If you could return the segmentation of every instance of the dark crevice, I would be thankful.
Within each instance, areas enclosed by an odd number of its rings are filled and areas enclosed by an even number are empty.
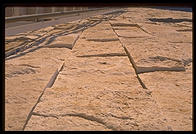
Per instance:
[[[126,38],[145,38],[145,36],[131,36],[133,37],[129,36],[126,36],[118,35],[119,37]]]
[[[27,64],[21,64],[18,66],[27,66],[33,68],[39,68],[41,67],[35,66],[34,66]]]
[[[182,62],[182,61],[178,59],[170,58],[162,56],[157,56],[153,57],[150,57],[148,58],[158,60],[162,61],[169,60],[178,62]]]
[[[180,30],[175,30],[178,32],[192,32],[194,30],[190,29],[184,29]]]
[[[121,56],[128,56],[124,53],[107,53],[103,54],[99,54],[93,55],[89,55],[75,56],[78,57],[108,57]]]
[[[185,19],[180,19],[166,18],[149,18],[150,21],[155,22],[159,22],[170,23],[174,23],[187,22],[192,22],[192,19],[188,19],[184,18]]]
[[[138,27],[138,25],[137,24],[133,24],[121,23],[113,23],[115,24],[111,24],[111,26],[118,27],[116,26],[121,27]]]
[[[58,119],[58,116],[52,114],[46,115],[47,114],[42,114],[34,112],[32,112],[32,115],[36,116],[47,117],[52,117]]]
[[[147,88],[137,73],[136,76],[137,74],[137,78],[143,89],[147,89]]]
[[[185,60],[183,58],[182,61],[184,65],[185,66],[186,66],[193,61],[191,60],[193,59],[189,58]]]
[[[105,42],[118,41],[118,39],[116,38],[109,38],[107,39],[87,39],[87,41],[91,41],[100,42]]]
[[[181,71],[185,71],[185,68],[183,67],[163,67],[154,66],[150,67],[137,67],[137,74],[145,73],[159,71],[174,71],[178,72]]]
[[[180,60],[178,59],[172,58],[161,56],[156,56],[154,57],[149,57],[149,59],[156,60],[164,61],[169,60],[177,62],[184,65],[185,66],[186,66],[190,63],[193,61],[191,60],[193,59],[189,58],[185,60],[185,59]],[[141,59],[144,60],[146,59]]]
[[[109,115],[110,115],[115,118],[126,120],[132,120],[135,119],[130,117],[124,116],[117,116],[110,113]]]

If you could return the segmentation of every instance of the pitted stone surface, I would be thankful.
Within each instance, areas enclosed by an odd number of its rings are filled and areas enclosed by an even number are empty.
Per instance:
[[[86,43],[82,38],[92,36],[97,33],[91,29],[97,28],[98,34],[102,35],[102,30],[98,29],[103,27],[108,28],[108,32],[112,33],[112,29],[110,25],[102,23],[96,27],[84,31],[73,50],[75,56],[71,55],[65,61],[63,69],[58,76],[55,83],[52,88],[47,89],[40,102],[34,110],[33,119],[32,117],[24,130],[39,130],[41,124],[46,124],[41,129],[50,130],[54,129],[48,126],[49,121],[47,118],[53,117],[53,120],[59,119],[55,125],[57,130],[87,130],[90,128],[84,127],[87,121],[83,120],[79,121],[77,117],[84,119],[91,122],[93,121],[98,125],[102,125],[106,127],[91,127],[92,130],[164,130],[168,130],[167,122],[158,107],[155,101],[143,90],[136,77],[134,70],[131,65],[127,56],[123,57],[116,55],[110,56],[106,55],[102,57],[98,57],[100,53],[108,53],[117,52],[125,53],[119,41],[114,41],[107,44],[105,43],[101,43],[86,41],[91,43]],[[66,126],[59,128],[62,125],[61,118],[68,123],[70,116],[73,117],[70,129]],[[86,57],[78,57],[83,54],[92,56]],[[113,37],[117,38],[114,32]],[[53,97],[53,101],[49,100]],[[34,116],[41,116],[38,118]],[[45,119],[41,118],[45,116]],[[150,120],[151,123],[147,122]],[[94,34],[90,33],[94,32]]]
[[[60,65],[65,58],[64,55],[69,55],[69,51],[65,48],[61,49],[57,48],[50,49],[48,48],[44,48],[36,51],[32,53],[29,53],[23,56],[16,59],[11,59],[5,62],[5,127],[6,125],[5,130],[22,130],[22,128],[26,120],[28,114],[34,105],[37,100],[37,99],[48,82],[50,78],[59,65]],[[48,58],[51,57],[53,58]]]
[[[49,130],[54,130],[46,125],[50,124],[47,118],[43,119],[42,116],[55,116],[60,120],[57,120],[58,123],[53,124],[53,128],[56,124],[56,130],[87,130],[90,128],[84,127],[87,121],[79,120],[74,117],[78,117],[95,122],[98,125],[102,124],[106,128],[91,127],[92,130],[105,130],[109,129],[114,130],[167,130],[167,122],[163,119],[165,119],[156,103],[149,95],[144,92],[136,78],[134,71],[129,64],[128,58],[104,57],[106,58],[75,58],[68,60],[65,64],[64,68],[61,72],[52,88],[47,89],[39,104],[36,106],[35,113],[24,130],[39,130],[41,124],[46,124],[42,129]],[[61,120],[62,116],[64,121],[69,121],[68,117],[73,116],[72,123],[73,127],[67,128],[67,126],[59,128],[63,123]],[[39,118],[34,116],[40,116]],[[150,120],[151,123],[147,122]],[[51,102],[51,98],[53,98]]]
[[[31,51],[25,50],[25,54],[5,61],[5,105],[6,111],[5,122],[6,130],[21,130],[26,121],[27,123],[24,130],[61,130],[65,131],[70,130],[86,130],[90,131],[95,130],[107,131],[118,130],[167,130],[165,131],[174,130],[192,130],[192,24],[192,12],[175,11],[147,8],[126,8],[126,12],[117,14],[100,15],[69,23],[57,25],[42,29],[14,36],[6,37],[6,52],[11,51],[22,45],[30,46],[32,42],[39,43],[31,48],[37,48]],[[183,68],[186,70],[180,72],[160,71],[138,73],[131,64],[123,45],[125,46],[135,62],[136,67],[152,69],[159,67],[171,68],[172,67]],[[63,68],[59,73],[52,87],[46,89],[43,95],[33,111],[29,120],[27,120],[27,116],[54,72],[62,63],[64,62]],[[148,89],[143,89],[139,77]]]
[[[193,112],[192,105],[193,104],[192,95],[192,65],[186,67],[186,72],[157,72],[141,74],[140,75],[141,78],[146,85],[150,89],[152,90],[152,95],[159,104],[159,105],[168,118],[168,122],[171,124],[172,128],[174,131],[179,130],[187,131],[191,130],[192,126],[192,116]]]

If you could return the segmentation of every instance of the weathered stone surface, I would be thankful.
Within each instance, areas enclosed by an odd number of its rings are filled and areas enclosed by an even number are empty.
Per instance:
[[[6,38],[8,46],[16,47],[18,42],[15,42],[15,46],[10,43],[18,37],[21,41],[30,40],[28,45],[38,38],[42,38],[37,44],[40,48],[30,51],[27,49],[25,54],[19,57],[16,57],[5,62],[5,97],[6,112],[5,121],[6,130],[21,130],[30,111],[37,101],[38,98],[51,77],[58,67],[64,62],[64,66],[58,75],[52,87],[46,89],[40,101],[33,111],[32,115],[24,130],[121,130],[192,130],[192,31],[192,13],[188,12],[163,10],[150,8],[126,8],[127,11],[117,17],[106,20],[107,16],[100,15],[66,24],[62,24],[22,34],[18,36]],[[130,54],[138,67],[136,68],[155,69],[152,67],[163,67],[164,68],[181,67],[186,71],[178,72],[164,71],[144,72],[137,75],[128,57],[122,45],[125,45]],[[65,46],[71,48],[78,36],[79,38],[72,49],[62,48]],[[79,37],[80,33],[64,35],[78,30],[82,32]],[[147,89],[143,89],[139,77]],[[49,48],[42,48],[44,46],[49,46]],[[84,30],[84,26],[89,28]],[[31,47],[36,49],[36,45]]]
[[[49,44],[43,47],[56,48],[54,47],[59,48],[67,48],[72,49],[75,44],[75,43],[79,37],[79,36],[81,33],[82,32],[74,34],[69,34],[64,36],[60,36],[54,39],[54,41],[53,41]]]
[[[138,39],[130,38],[120,38],[122,42],[126,45],[135,62],[137,66],[144,67],[162,66],[163,67],[183,67],[187,70],[184,72],[171,72],[167,71],[163,72],[150,72],[139,75],[141,79],[148,89],[152,91],[152,96],[161,108],[163,112],[166,116],[168,123],[172,130],[192,130],[192,62],[192,34],[191,30],[185,30],[187,29],[191,29],[191,13],[182,12],[176,11],[158,10],[154,13],[155,9],[149,9],[149,14],[145,14],[144,19],[148,21],[141,22],[142,18],[138,17],[131,16],[133,22],[139,22],[147,31],[153,35],[152,37],[147,37]],[[164,22],[152,22],[156,24],[149,24],[150,20],[146,18],[151,18],[153,15],[153,18],[157,17],[157,20],[160,20]],[[173,23],[167,22],[173,20]],[[182,20],[187,22],[179,22]],[[131,12],[126,15],[131,14]],[[128,11],[132,11],[131,9]],[[181,29],[181,31],[178,30]]]
[[[192,59],[192,33],[190,32],[183,33],[181,32],[176,32],[177,28],[170,26],[166,26],[162,25],[162,26],[151,25],[150,29],[146,28],[153,36],[141,38],[120,38],[123,44],[125,44],[135,61],[138,66],[165,66],[169,67],[174,66],[181,66],[185,63],[182,62],[185,60]],[[147,25],[144,23],[143,28]],[[130,32],[132,32],[131,29]]]
[[[133,70],[130,66],[127,58],[74,58],[66,61],[63,69],[60,73],[55,83],[52,88],[48,88],[42,98],[40,103],[36,107],[34,116],[40,115],[53,116],[57,116],[59,120],[55,119],[57,123],[51,125],[59,130],[88,130],[88,127],[83,127],[86,121],[84,120],[79,121],[78,118],[72,118],[73,126],[72,125],[68,128],[66,125],[60,129],[59,126],[62,126],[61,118],[64,117],[75,116],[101,124],[112,130],[167,130],[167,124],[160,112],[154,100],[150,96],[146,94],[137,80]],[[45,118],[31,118],[25,130],[39,130],[41,123],[43,130],[53,130],[53,128],[48,127],[49,122],[46,116]],[[93,126],[90,130],[108,130],[103,127],[99,127]],[[64,118],[63,120],[67,122],[70,119]],[[81,127],[75,127],[75,124]],[[150,120],[151,123],[147,122]]]
[[[118,38],[112,30],[112,29],[108,22],[104,22],[102,23],[97,25],[91,28],[85,30],[80,37],[76,43],[72,51],[76,56],[91,55],[110,54],[114,53],[125,54],[125,53],[121,45],[118,40]],[[90,41],[88,40],[93,40],[94,38],[94,41]],[[108,30],[105,30],[106,29]]]
[[[102,40],[100,39],[106,40],[108,39],[113,40],[111,39],[116,40],[114,39],[118,40],[117,36],[115,34],[112,30],[110,24],[107,22],[103,22],[99,24],[94,27],[84,31],[82,36],[85,37],[86,40],[94,40],[92,39],[97,40],[95,39],[100,40]]]
[[[46,126],[47,128],[47,130],[52,131],[82,131],[98,131],[102,130],[106,131],[110,131],[112,130],[103,125],[94,121],[87,120],[80,117],[74,116],[70,116],[60,117],[57,119],[52,117],[48,117],[34,116],[33,114],[32,119],[35,122],[30,121],[28,125],[26,129],[26,130],[33,130],[42,131],[46,131]],[[31,129],[29,129],[29,127],[28,126],[31,126]],[[40,124],[40,122],[43,123],[45,124]]]
[[[156,72],[150,73],[140,74],[140,77],[146,85],[152,92],[153,97],[159,105],[166,116],[169,123],[172,128],[173,131],[181,130],[186,131],[191,131],[192,129],[192,119],[193,111],[192,106],[193,102],[192,97],[193,97],[192,90],[192,64],[187,68],[186,72]]]
[[[52,88],[47,88],[40,102],[35,109],[32,117],[24,130],[54,130],[56,127],[56,130],[168,130],[167,122],[159,109],[158,105],[156,103],[142,88],[136,77],[136,75],[127,57],[110,56],[100,57],[93,56],[91,57],[76,57],[83,52],[87,55],[100,53],[103,52],[113,52],[112,50],[124,51],[119,42],[112,45],[102,43],[101,45],[95,42],[82,45],[82,35],[73,50],[75,56],[71,55],[65,61],[63,69],[58,76]],[[94,48],[98,51],[96,52],[89,51]],[[52,120],[57,123],[52,124],[48,123]],[[95,123],[95,125],[91,126],[91,122]],[[86,33],[90,33],[87,30]]]
[[[29,53],[21,57],[19,57],[15,59],[11,59],[5,62],[5,130],[22,130],[22,128],[26,120],[27,116],[37,100],[37,99],[48,82],[50,78],[54,72],[57,68],[57,65],[60,65],[65,58],[64,55],[69,55],[69,51],[66,49],[57,49],[59,48],[53,49],[44,48],[36,51],[32,53]]]

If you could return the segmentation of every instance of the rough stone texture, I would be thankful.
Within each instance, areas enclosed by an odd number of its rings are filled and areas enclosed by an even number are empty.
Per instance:
[[[55,41],[51,41],[53,42],[44,47],[55,48],[67,48],[72,49],[75,43],[79,37],[79,35],[82,33],[80,32],[81,33],[70,34],[62,36],[60,36],[55,39],[53,40]]]
[[[6,130],[21,130],[26,120],[27,116],[54,72],[64,61],[64,66],[58,75],[53,86],[46,89],[40,101],[34,110],[31,117],[24,130],[127,130],[192,130],[192,25],[192,13],[188,12],[164,10],[148,8],[127,8],[123,14],[112,14],[105,16],[100,15],[83,20],[76,21],[71,23],[62,24],[14,36],[6,37],[6,50],[13,49],[26,41],[28,45],[40,38],[38,44],[26,50],[24,55],[10,59],[5,62],[5,101],[6,111],[5,122]],[[187,70],[181,72],[161,71],[147,72],[137,75],[122,46],[124,44],[138,67],[151,67],[155,66],[164,67],[183,67]],[[65,48],[51,48],[59,44],[69,44],[68,47],[78,38],[72,50]],[[143,89],[139,82],[139,77],[148,89]],[[34,50],[28,51],[38,46],[43,46]],[[44,46],[52,46],[49,48],[41,48]],[[75,31],[82,33],[71,33]],[[85,31],[83,27],[88,27]],[[116,15],[116,17],[110,18]]]
[[[21,57],[19,57],[15,59],[11,59],[5,62],[5,127],[6,125],[5,130],[22,130],[22,128],[26,120],[28,114],[34,105],[41,93],[44,88],[48,82],[50,78],[57,68],[57,65],[60,65],[65,58],[65,55],[69,55],[69,51],[65,48],[61,49],[57,48],[51,49],[47,48],[43,48],[36,51],[32,53],[29,53]]]
[[[142,88],[137,79],[134,71],[129,62],[128,57],[87,57],[89,58],[81,57],[77,57],[70,55],[66,61],[63,69],[58,76],[55,83],[52,88],[48,88],[42,97],[41,101],[37,106],[32,117],[24,130],[96,130],[168,130],[167,122],[158,107],[156,103]],[[87,44],[86,49],[91,48],[91,45]],[[50,124],[50,121],[57,123]],[[96,125],[91,126],[92,124]]]
[[[166,117],[173,131],[179,131],[177,130],[187,131],[191,131],[192,129],[193,116],[192,118],[193,111],[192,106],[193,102],[192,97],[193,97],[192,90],[192,68],[190,65],[185,72],[156,72],[150,73],[140,74],[140,77],[148,88],[152,91],[152,95],[156,102],[158,103]]]
[[[98,40],[98,42],[102,42],[100,41],[103,40],[103,42],[108,40],[109,41],[113,41],[118,40],[117,36],[113,32],[111,28],[109,23],[104,21],[105,22],[103,22],[100,24],[96,25],[96,26],[85,31],[84,30],[83,37],[84,38],[88,41]],[[97,32],[98,31],[100,32]]]
[[[120,43],[119,42],[118,38],[112,30],[112,29],[109,23],[107,22],[103,22],[95,26],[84,31],[77,42],[76,43],[72,51],[76,56],[94,55],[105,54],[113,54],[113,52],[115,56],[115,52],[117,54],[125,54],[125,53]],[[94,39],[94,41],[89,41],[89,39]],[[110,36],[107,36],[108,35]],[[108,39],[110,40],[107,40]]]
[[[191,13],[182,12],[176,11],[158,10],[152,9],[144,9],[149,12],[144,12],[140,18],[140,10],[135,14],[130,13],[135,9],[129,9],[130,12],[123,14],[128,20],[131,16],[131,22],[135,23],[140,21],[139,25],[143,27],[151,36],[147,37],[139,38],[125,38],[121,37],[120,39],[125,46],[127,47],[137,66],[144,67],[151,67],[155,66],[164,67],[184,67],[186,72],[170,72],[168,71],[150,72],[142,74],[139,74],[139,76],[148,89],[152,91],[152,95],[161,108],[168,121],[169,125],[170,125],[172,130],[192,130],[192,30]],[[163,21],[161,22],[153,22],[148,19],[157,17],[156,21]],[[146,17],[142,18],[143,14]],[[118,33],[120,31],[114,30]],[[168,21],[173,21],[172,23]],[[137,17],[134,16],[138,15]]]

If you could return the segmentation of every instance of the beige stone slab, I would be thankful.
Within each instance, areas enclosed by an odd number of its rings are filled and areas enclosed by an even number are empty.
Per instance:
[[[139,74],[140,77],[147,87],[152,91],[152,95],[161,108],[164,114],[166,115],[168,122],[172,128],[173,131],[192,131],[193,119],[192,114],[193,116],[193,108],[192,110],[193,104],[193,96],[192,92],[193,88],[192,83],[192,63],[191,65],[187,67],[186,72],[155,72],[151,73]]]
[[[185,61],[191,60],[192,58],[192,43],[173,43],[162,40],[158,40],[155,36],[155,38],[141,38],[137,40],[133,39],[123,38],[121,38],[122,43],[126,46],[134,60],[137,66],[163,66],[167,67],[178,66],[184,66]]]
[[[112,30],[112,28],[108,22],[103,22],[93,27],[86,29],[82,34],[76,43],[72,51],[76,56],[93,55],[97,55],[106,54],[120,55],[125,55],[125,53],[120,43],[119,42],[118,38]],[[106,30],[102,30],[102,28],[108,29]]]
[[[164,66],[168,67],[182,65],[186,68],[186,72],[159,72],[139,74],[148,89],[152,91],[152,96],[146,93],[137,80],[135,73],[123,49],[111,27],[108,21],[104,21],[96,26],[86,29],[81,36],[72,50],[64,48],[42,48],[18,58],[12,59],[6,62],[6,96],[5,100],[6,104],[6,130],[21,130],[26,118],[27,114],[35,103],[41,91],[48,81],[51,76],[60,64],[65,61],[63,69],[59,74],[52,88],[47,88],[26,127],[25,130],[172,130],[191,130],[192,124],[192,61],[192,35],[191,31],[192,27],[191,22],[184,21],[177,23],[153,22],[148,18],[171,18],[176,20],[185,19],[191,19],[192,13],[176,11],[171,11],[148,8],[128,8],[127,12],[122,14],[111,21],[112,24],[123,23],[124,26],[113,27],[120,36],[128,36],[124,38],[120,37],[122,43],[126,45],[138,66]],[[34,39],[34,35],[45,36],[55,36],[56,34],[74,30],[91,23],[103,17],[101,16],[88,20],[84,20],[67,24],[63,24],[42,29],[28,33],[28,37]],[[54,42],[53,47],[62,47],[66,43],[70,46],[75,38],[75,35],[57,37]],[[139,25],[143,29],[133,27],[133,23]],[[142,36],[148,34],[141,30],[146,30],[151,36]],[[49,39],[48,37],[45,42]]]
[[[64,35],[66,36],[58,36],[58,37],[53,40],[55,41],[53,41],[49,44],[48,44],[45,46],[43,47],[56,48],[67,48],[72,49],[75,44],[75,43],[79,37],[79,36],[81,33],[80,31],[79,33]]]
[[[39,50],[33,52],[17,58],[11,59],[5,62],[5,130],[22,130],[22,128],[30,111],[35,104],[38,98],[50,79],[50,78],[62,62],[65,59],[66,55],[70,55],[69,50],[60,48],[62,49],[57,48],[53,49],[45,48],[41,48],[43,49],[37,49]]]
[[[112,29],[109,23],[107,22],[103,22],[91,28],[89,28],[83,32],[82,37],[85,37],[86,40],[93,39],[103,39],[112,38],[116,38],[118,37],[114,34],[116,33],[113,33]]]
[[[40,102],[35,109],[35,113],[29,121],[25,130],[91,130],[108,130],[106,129],[115,130],[167,130],[167,124],[153,99],[148,95],[144,91],[139,83],[127,57],[101,57],[81,58],[71,57],[65,61],[65,66],[58,76],[55,83],[52,88],[47,88]],[[49,120],[58,122],[52,125]],[[51,119],[50,116],[56,117],[59,119]],[[64,122],[68,122],[67,125],[62,126]],[[98,124],[105,126],[101,128]],[[92,120],[95,124],[91,124]],[[48,117],[42,118],[46,115]],[[63,121],[61,120],[63,116]]]
[[[151,33],[155,36],[159,38],[160,40],[164,40],[168,42],[173,42],[178,43],[176,42],[188,43],[186,42],[192,43],[192,26],[188,27],[183,26],[179,25],[174,26],[170,25],[172,26],[159,25],[147,24],[143,23],[145,24],[142,24],[144,28],[145,26],[146,31],[150,32]]]
[[[72,51],[76,56],[94,55],[98,55],[96,56],[103,54],[108,54],[121,55],[125,55],[125,53],[122,47],[119,43],[119,41],[113,41],[103,42],[87,41],[83,39],[79,39],[76,43]]]
[[[127,8],[127,12],[124,13],[120,16],[124,16],[125,20],[129,20],[130,23],[123,23],[129,25],[131,24],[137,24],[140,28],[145,30],[146,32],[150,33],[150,37],[134,38],[120,38],[122,43],[126,45],[131,55],[138,66],[163,66],[167,67],[176,66],[182,66],[186,60],[192,59],[192,30],[191,32],[192,27],[185,27],[180,23],[192,23],[185,20],[192,20],[191,12],[184,12],[176,11],[162,10],[150,8]],[[154,18],[160,19],[160,18],[164,19],[170,18],[175,21],[179,21],[184,20],[183,22],[177,23],[161,23],[157,22],[157,24],[148,24],[149,20]],[[122,35],[129,35],[129,30],[132,35],[136,34],[134,30],[127,29],[119,29],[121,30],[116,29],[117,34],[120,30]],[[123,18],[120,19],[115,21],[116,24],[119,21],[123,21]]]
[[[181,40],[183,42],[187,42],[188,39],[190,43],[191,37],[191,31],[188,35],[188,33],[185,35],[180,33],[183,33],[181,32],[174,32],[175,30],[182,29],[192,29],[192,22],[189,21],[192,20],[192,12],[188,12],[169,10],[162,10],[150,8],[128,8],[127,10],[128,12],[123,13],[122,16],[124,16],[125,20],[134,23],[138,24],[144,28],[150,33],[153,33],[153,35],[161,37],[167,38],[167,40],[174,41],[176,40],[176,42]],[[162,19],[163,21],[164,22],[153,21],[149,20],[151,19]],[[170,20],[174,22],[175,23],[170,23],[169,19]],[[124,19],[119,19],[122,20]],[[164,21],[165,19],[165,23]]]
[[[109,30],[111,30],[110,24],[106,21],[102,21],[102,22],[94,26],[89,28],[83,32],[85,33],[85,31],[88,32],[95,32],[102,31],[103,32]],[[98,30],[99,31],[97,31],[97,30]]]
[[[127,8],[127,11],[129,11],[122,14],[126,17],[131,17],[130,19],[136,22],[140,22],[137,20],[145,20],[147,18],[174,18],[178,19],[183,17],[184,18],[188,18],[192,17],[192,12],[177,11],[173,10],[164,10],[152,8],[143,8],[139,7],[135,8],[131,7],[132,8]]]
[[[115,30],[119,37],[126,38],[139,38],[146,37],[150,36],[150,35],[146,33],[139,29],[140,28],[134,27],[136,28],[131,28],[128,30]]]
[[[116,32],[119,36],[122,43],[126,46],[134,60],[137,66],[148,67],[152,66],[173,67],[177,66],[182,67],[186,64],[183,63],[192,59],[192,34],[191,27],[187,28],[178,26],[179,23],[166,23],[152,24],[148,24],[152,18],[161,18],[159,13],[164,13],[163,18],[168,19],[166,18],[171,18],[175,21],[179,21],[184,19],[191,20],[192,18],[190,13],[167,11],[155,9],[147,8],[128,8],[126,12],[121,15],[121,18],[116,18],[116,21],[111,21]],[[180,13],[182,15],[180,18]],[[124,24],[123,22],[124,19]]]

